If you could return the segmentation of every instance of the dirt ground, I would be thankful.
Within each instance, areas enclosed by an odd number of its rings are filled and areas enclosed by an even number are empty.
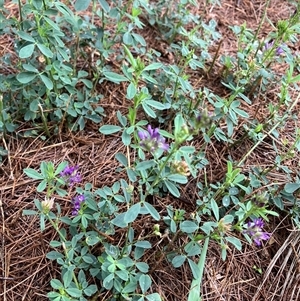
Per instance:
[[[33,209],[33,199],[38,196],[35,190],[35,183],[23,174],[23,168],[38,168],[41,161],[52,161],[56,163],[66,160],[73,165],[79,165],[84,181],[92,183],[95,188],[112,185],[122,174],[116,172],[119,163],[113,158],[117,152],[126,152],[118,135],[104,136],[98,132],[99,125],[89,123],[84,131],[75,133],[66,131],[45,141],[35,138],[22,139],[17,135],[8,136],[0,142],[9,152],[10,156],[5,157],[0,167],[0,301],[40,301],[47,300],[45,294],[51,289],[49,283],[50,279],[60,277],[59,268],[44,256],[50,251],[49,242],[55,238],[55,233],[49,225],[42,234],[39,229],[39,220],[35,217],[24,217],[21,212],[25,209]],[[273,233],[272,238],[262,249],[244,242],[242,253],[233,248],[228,251],[227,261],[220,260],[220,247],[212,242],[209,248],[203,283],[203,301],[300,301],[300,233],[293,230],[291,223],[285,215],[271,220],[268,231]],[[236,49],[236,40],[228,26],[246,23],[249,28],[256,29],[263,13],[266,0],[221,0],[222,7],[215,6],[205,13],[207,20],[214,18],[218,23],[218,29],[223,36],[220,53],[234,53]],[[153,292],[158,292],[166,301],[179,301],[186,300],[190,288],[191,274],[187,265],[176,270],[163,258],[158,266],[151,273],[153,284]],[[101,124],[117,124],[115,111],[128,112],[125,97],[126,86],[107,83],[99,87],[99,93],[104,94],[100,104],[105,110],[106,117]],[[216,144],[207,152],[208,160],[212,162],[206,171],[209,181],[213,182],[222,179],[226,172],[226,158],[228,151],[226,145]],[[166,205],[171,204],[191,212],[196,199],[192,192],[198,179],[191,180],[187,186],[182,188],[182,198],[190,202],[181,202],[171,197],[157,201],[157,211],[163,212]],[[278,20],[287,18],[293,14],[293,7],[288,1],[271,0],[268,10],[268,17],[275,25]],[[271,148],[266,143],[255,151],[245,162],[245,168],[258,164],[267,166],[272,164],[274,157]],[[203,79],[201,85],[206,86],[225,96],[227,91],[213,79],[218,75],[218,65],[216,65],[210,78]],[[156,45],[153,29],[147,26],[143,31],[144,38],[157,50],[161,49],[161,45]],[[233,158],[239,158],[251,147],[250,143],[229,151]],[[63,210],[66,214],[71,212],[71,201],[67,198],[58,198]],[[12,41],[0,40],[0,55],[7,51],[12,51]],[[261,39],[272,30],[271,24],[265,23],[261,32]],[[30,128],[29,124],[23,123],[17,130],[18,135]],[[290,168],[295,171],[299,164],[296,159],[291,159]],[[285,136],[289,139],[289,127],[299,127],[299,124],[286,125]],[[16,7],[8,1],[7,6],[13,14],[17,14]],[[284,182],[284,174],[273,174],[277,181]],[[192,82],[199,85],[198,74],[192,74]],[[199,0],[198,10],[203,14],[203,1]],[[276,101],[276,91],[270,93],[271,101]],[[150,251],[148,255],[150,265],[155,263]],[[106,300],[106,295],[100,295],[97,300]],[[201,138],[196,142],[196,146],[201,146]],[[248,107],[248,111],[257,109]]]

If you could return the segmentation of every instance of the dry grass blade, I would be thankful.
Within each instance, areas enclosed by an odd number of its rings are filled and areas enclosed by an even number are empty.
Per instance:
[[[258,288],[256,293],[252,299],[252,301],[256,301],[261,300],[261,295],[271,301],[284,301],[299,300],[300,288],[300,260],[299,262],[300,254],[300,231],[294,229],[284,242],[271,261],[264,275],[264,279]],[[274,279],[274,274],[276,275]],[[271,276],[272,280],[270,281]]]

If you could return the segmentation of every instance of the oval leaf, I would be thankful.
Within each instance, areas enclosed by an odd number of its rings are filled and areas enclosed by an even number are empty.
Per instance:
[[[102,125],[104,126],[100,127],[99,132],[105,135],[109,135],[120,131],[121,129],[121,127],[120,126],[112,125]]]
[[[27,58],[31,56],[34,50],[35,46],[35,44],[31,44],[27,45],[20,49],[19,56],[21,58]]]
[[[144,275],[143,273],[139,279],[139,284],[141,289],[143,293],[144,294],[150,287],[152,283],[152,281],[149,275]]]
[[[183,232],[188,233],[192,233],[198,230],[198,228],[199,228],[197,224],[191,221],[182,221],[184,222],[180,223],[180,228]]]
[[[300,184],[296,183],[288,183],[284,186],[284,190],[288,193],[293,193],[298,189],[300,188]]]
[[[17,77],[16,77],[19,82],[23,84],[26,84],[32,81],[36,76],[36,74],[31,72],[22,72],[18,74]]]
[[[125,81],[128,81],[128,79],[124,76],[114,72],[106,71],[107,72],[103,72],[103,73],[106,78],[107,79],[111,81],[111,82],[118,83]]]
[[[53,57],[53,53],[52,52],[49,48],[42,44],[37,44],[37,46],[43,55],[44,55],[49,58],[52,58]]]
[[[138,204],[135,204],[131,207],[130,208],[125,214],[125,215],[124,219],[125,223],[130,223],[134,221],[137,217],[140,212],[141,205],[139,204],[141,203],[136,203]]]

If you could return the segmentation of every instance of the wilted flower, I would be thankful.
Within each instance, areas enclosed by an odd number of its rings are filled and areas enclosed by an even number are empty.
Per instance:
[[[76,183],[80,183],[81,181],[81,177],[78,171],[79,167],[77,166],[66,166],[62,172],[60,174],[68,184],[68,185],[72,186]]]
[[[55,198],[54,200],[54,198],[50,198],[46,196],[45,195],[45,200],[41,202],[42,209],[45,214],[49,213],[49,212],[53,207]]]
[[[171,168],[172,172],[180,174],[185,176],[189,176],[190,174],[189,166],[188,166],[187,162],[183,161],[175,161],[171,163]]]
[[[223,218],[218,222],[218,228],[221,233],[225,233],[231,231],[232,224],[229,222],[225,222]]]
[[[248,235],[251,236],[251,237],[257,246],[260,246],[262,240],[268,240],[270,237],[270,233],[266,232],[263,232],[264,223],[262,219],[263,218],[257,218],[252,221],[251,223],[250,220],[247,224],[247,229],[243,231],[243,233]]]
[[[72,200],[73,204],[72,215],[74,216],[78,215],[78,211],[79,211],[81,207],[81,202],[82,204],[85,200],[85,196],[83,195],[78,195],[74,197],[73,198]]]
[[[148,125],[147,130],[148,131],[138,131],[138,135],[140,139],[140,144],[143,148],[152,153],[160,149],[163,150],[168,150],[170,145],[165,142],[165,138],[159,134],[159,130],[158,128],[152,129],[151,125]]]

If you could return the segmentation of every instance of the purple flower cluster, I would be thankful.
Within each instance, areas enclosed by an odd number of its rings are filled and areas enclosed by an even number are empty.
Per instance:
[[[269,41],[271,42],[266,42],[264,45],[262,51],[263,49],[263,53],[264,52],[272,48],[274,44],[274,40]],[[280,46],[276,48],[275,54],[278,56],[279,56],[284,53],[284,51]]]
[[[250,222],[250,220],[247,224],[247,229],[243,231],[243,233],[248,235],[251,236],[251,237],[257,246],[260,246],[262,242],[262,240],[268,240],[270,237],[270,233],[266,232],[263,232],[264,222],[262,219],[263,218],[257,218]]]
[[[141,146],[146,150],[152,153],[160,149],[165,151],[169,149],[169,144],[167,144],[165,138],[163,137],[159,134],[159,130],[158,128],[152,129],[151,125],[148,125],[147,130],[148,131],[138,131],[138,135],[141,141],[140,142],[140,146]]]
[[[78,195],[72,198],[73,207],[72,211],[72,215],[74,216],[78,215],[78,213],[81,207],[81,202],[82,204],[85,200],[85,196],[80,194],[81,195]]]
[[[72,186],[77,183],[80,183],[81,181],[81,177],[78,171],[79,167],[77,166],[66,166],[62,172],[60,174],[68,184],[68,185]]]

